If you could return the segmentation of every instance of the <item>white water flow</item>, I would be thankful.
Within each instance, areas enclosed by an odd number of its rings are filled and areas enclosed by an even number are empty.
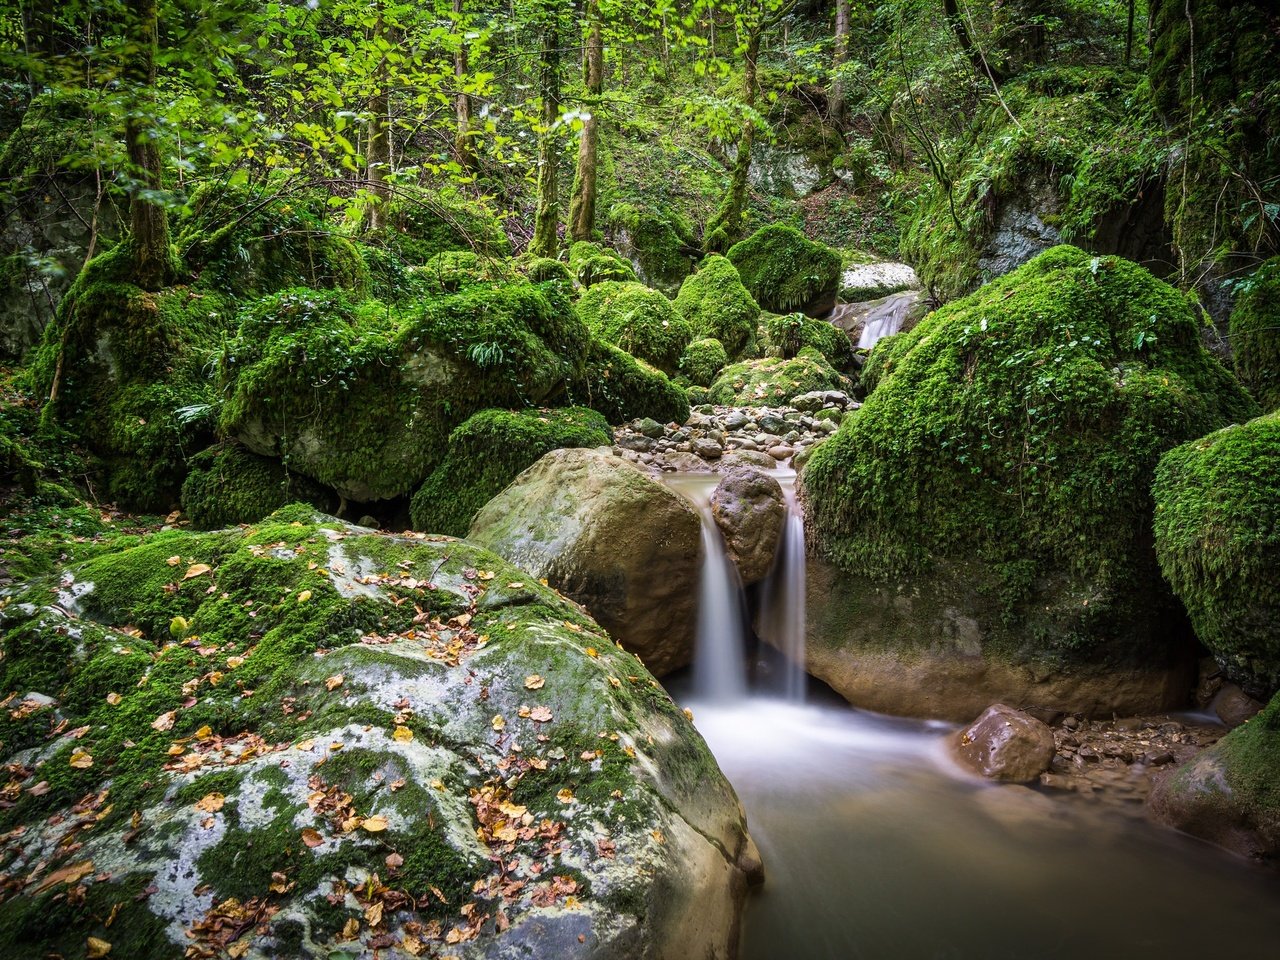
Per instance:
[[[694,686],[699,700],[717,703],[729,703],[743,700],[747,690],[745,665],[746,623],[741,583],[736,569],[726,552],[722,536],[712,514],[710,499],[719,478],[716,474],[685,474],[666,477],[670,486],[690,500],[697,509],[701,519],[701,542],[702,552],[694,669]]]
[[[806,550],[803,514],[796,493],[796,474],[793,469],[773,473],[783,490],[787,513],[777,556],[764,588],[759,623],[761,637],[781,652],[785,659],[781,687],[781,691],[789,702],[804,701],[806,686],[805,659],[806,603]]]

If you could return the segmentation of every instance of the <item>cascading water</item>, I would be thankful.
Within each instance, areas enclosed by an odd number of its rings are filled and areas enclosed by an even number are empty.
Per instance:
[[[786,699],[793,702],[803,702],[806,688],[805,653],[806,609],[805,604],[806,578],[805,539],[803,515],[796,493],[796,473],[792,470],[774,473],[783,490],[787,509],[787,515],[774,567],[765,583],[760,618],[761,637],[781,651],[785,659],[781,688]]]
[[[692,502],[698,510],[702,522],[701,541],[702,551],[694,671],[694,689],[699,700],[726,703],[742,700],[746,694],[746,676],[744,658],[746,631],[741,584],[736,569],[726,552],[722,536],[712,514],[710,498],[719,477],[713,474],[692,474],[668,478],[668,483]]]

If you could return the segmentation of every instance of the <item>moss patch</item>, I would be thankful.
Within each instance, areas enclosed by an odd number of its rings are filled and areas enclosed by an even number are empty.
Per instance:
[[[1273,258],[1262,265],[1238,290],[1238,300],[1230,318],[1230,338],[1236,372],[1266,410],[1280,409],[1280,258]]]
[[[303,477],[290,474],[279,461],[255,455],[230,440],[197,455],[190,463],[190,470],[182,488],[181,506],[197,529],[214,529],[235,524],[256,522],[287,503],[304,501],[325,509],[334,498],[332,493]]]
[[[688,346],[681,358],[680,367],[682,374],[693,384],[708,388],[728,362],[728,355],[723,345],[717,339],[703,339],[695,341]]]
[[[725,367],[710,388],[709,401],[716,404],[745,406],[786,404],[797,395],[818,390],[849,390],[851,386],[847,379],[833,369],[819,352],[811,347],[803,347],[791,360],[773,357],[742,362]]]
[[[582,320],[596,337],[613,344],[669,374],[675,374],[683,350],[694,337],[693,327],[664,295],[640,284],[607,281],[596,284],[581,297],[578,308]]]
[[[734,265],[724,257],[713,255],[705,259],[694,274],[684,281],[674,302],[676,308],[692,326],[694,337],[719,340],[730,358],[738,358],[754,334],[761,310],[743,284]]]
[[[837,252],[804,236],[798,229],[782,224],[771,224],[730,248],[726,256],[737,270],[742,282],[753,298],[763,309],[780,313],[799,310],[807,312],[821,301],[834,298],[839,280],[840,258]]]
[[[599,411],[613,425],[647,417],[665,423],[673,422],[684,423],[689,417],[689,400],[684,390],[660,371],[610,343],[594,338],[590,345],[583,373],[569,384],[568,396],[572,402]]]

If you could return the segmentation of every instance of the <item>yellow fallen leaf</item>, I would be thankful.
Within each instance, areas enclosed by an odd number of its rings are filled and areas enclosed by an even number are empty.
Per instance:
[[[495,575],[492,571],[478,570],[477,575],[478,579],[485,581],[489,581],[494,579]]]
[[[304,603],[311,599],[313,593],[309,590],[302,590],[297,596],[297,601],[300,603]]]
[[[385,831],[388,827],[388,822],[384,816],[380,815],[374,815],[364,820],[361,825],[363,829],[369,832],[380,832]]]
[[[107,694],[105,699],[108,704],[113,706],[117,705],[121,702],[122,698],[120,694],[113,692]]]
[[[408,742],[413,740],[414,735],[412,730],[404,726],[396,726],[391,737],[398,742]]]
[[[491,725],[495,731],[501,731],[505,729],[505,719],[500,715],[496,715],[492,718]]]
[[[210,726],[204,725],[196,731],[195,736],[197,740],[204,740],[210,738],[212,735],[212,730]]]
[[[357,937],[360,929],[359,921],[354,918],[349,918],[343,928],[340,939],[348,941],[353,940]]]
[[[225,803],[225,797],[223,794],[214,792],[207,795],[195,803],[195,808],[204,812],[212,813],[220,811],[223,807]]]
[[[507,584],[507,587],[511,589],[521,589],[526,585],[522,582],[512,582]]]
[[[231,960],[239,960],[246,955],[250,947],[250,941],[246,939],[242,939],[231,944],[225,949]]]
[[[235,669],[243,665],[245,658],[241,656],[231,656],[227,658],[226,665],[231,669]]]
[[[198,563],[189,566],[182,579],[185,581],[211,572],[212,568],[208,564]]]
[[[109,955],[112,949],[112,944],[95,937],[87,937],[86,956],[89,960],[99,960]]]
[[[535,674],[526,677],[524,683],[526,689],[534,690],[541,689],[545,684],[545,678],[539,675]]]
[[[370,927],[377,927],[382,923],[383,915],[383,902],[379,900],[368,906],[364,912],[364,916]]]
[[[312,848],[316,847],[324,843],[324,839],[320,833],[313,828],[304,828],[301,832],[301,838],[305,845]]]
[[[77,750],[72,753],[69,763],[71,767],[78,769],[87,769],[93,767],[93,759],[91,755],[85,751],[81,750]]]
[[[345,678],[343,674],[336,674],[326,679],[325,684],[327,691],[333,691],[344,684]]]
[[[574,794],[572,790],[568,788],[563,788],[556,794],[556,799],[561,803],[567,804],[574,801]]]
[[[594,658],[598,658],[598,651],[593,647],[587,647],[585,651],[588,657]]]
[[[174,555],[169,557],[166,561],[168,565],[173,566],[179,565],[181,561],[181,557],[178,555]]]

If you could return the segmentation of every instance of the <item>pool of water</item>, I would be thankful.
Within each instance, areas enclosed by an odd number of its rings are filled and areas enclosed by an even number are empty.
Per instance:
[[[757,697],[726,705],[700,703],[676,689],[742,800],[766,865],[767,883],[748,903],[743,935],[743,960],[866,958],[870,960],[1026,960],[1042,958],[1141,958],[1280,957],[1280,875],[1145,821],[1141,813],[1020,786],[995,785],[972,779],[951,765],[942,744],[950,725],[881,717],[834,703],[793,704]]]

